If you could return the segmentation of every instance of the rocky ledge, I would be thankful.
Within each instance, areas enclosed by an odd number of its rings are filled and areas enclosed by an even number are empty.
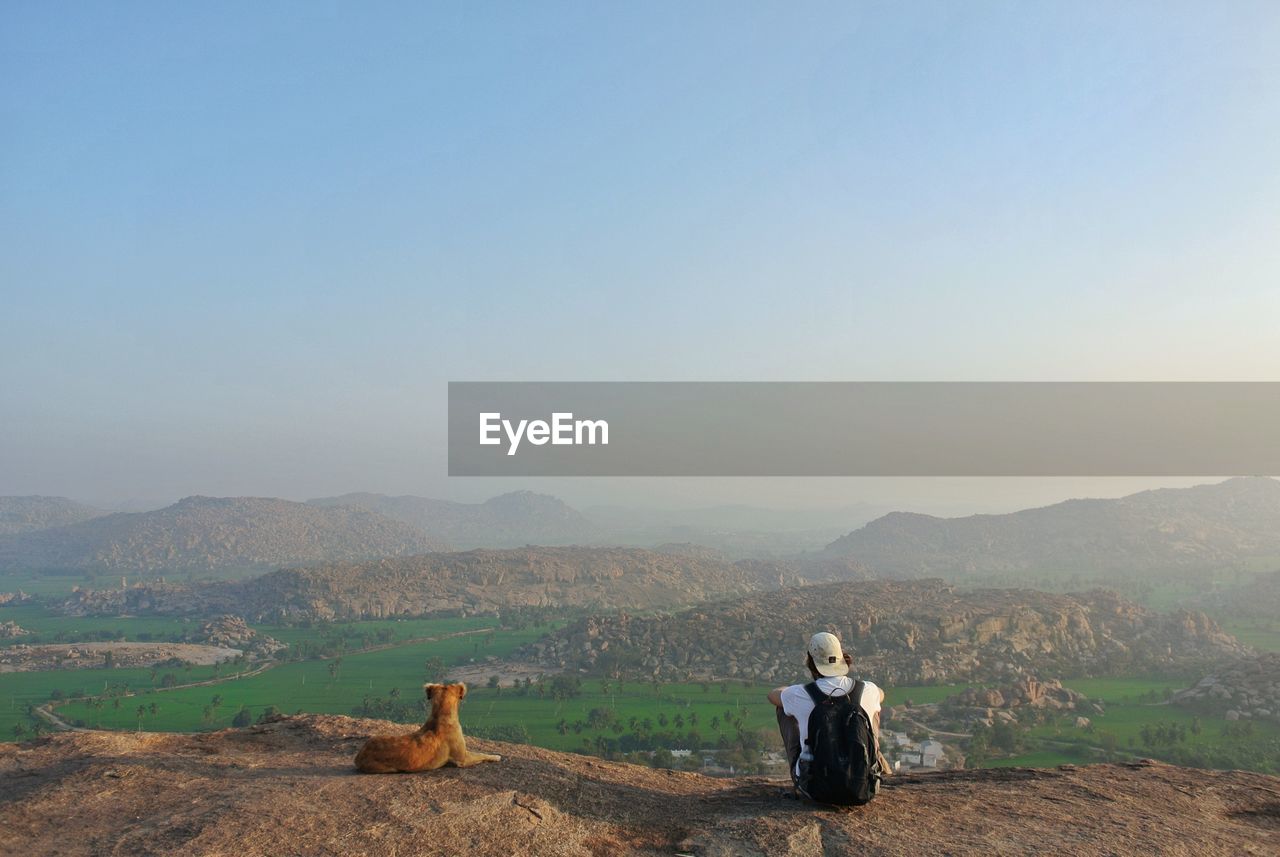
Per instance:
[[[824,810],[785,798],[781,781],[761,778],[723,779],[640,767],[516,745],[476,741],[477,748],[505,756],[500,763],[414,775],[361,776],[350,763],[358,746],[370,733],[411,728],[342,717],[299,715],[243,729],[196,735],[88,732],[60,734],[21,745],[0,745],[0,853],[78,855],[121,854],[248,855],[466,854],[471,855],[735,855],[1068,853],[1073,854],[1272,854],[1280,827],[1280,779],[1260,774],[1190,770],[1153,763],[1072,768],[964,771],[894,778],[873,805],[849,811]]]

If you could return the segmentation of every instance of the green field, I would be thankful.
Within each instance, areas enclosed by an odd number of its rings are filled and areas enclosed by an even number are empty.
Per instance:
[[[1280,652],[1280,627],[1273,621],[1267,624],[1246,621],[1242,622],[1223,622],[1223,629],[1234,636],[1243,643],[1263,652]]]
[[[399,689],[405,700],[419,697],[427,660],[438,657],[451,667],[490,657],[507,657],[515,648],[544,634],[546,628],[466,635],[429,642],[414,643],[376,651],[350,654],[337,658],[284,663],[261,674],[205,687],[173,689],[156,694],[161,711],[143,724],[147,729],[159,731],[188,731],[226,727],[242,704],[256,717],[270,705],[286,713],[298,712],[347,714],[367,696],[386,696],[393,687]],[[107,728],[137,728],[136,716],[127,712],[95,711],[85,703],[74,702],[57,709],[66,720],[80,719]],[[445,620],[414,626],[415,636],[421,632],[454,633],[460,620]],[[204,710],[216,693],[223,701],[212,718],[205,719]]]
[[[90,695],[104,693],[110,685],[127,685],[134,690],[145,691],[156,687],[148,668],[116,669],[92,669],[33,672],[0,673],[0,740],[13,740],[13,726],[20,724],[27,729],[34,723],[26,713],[27,704],[37,705],[48,701],[56,688],[68,694],[81,690]],[[172,670],[184,683],[205,680],[216,675],[213,667]],[[221,674],[226,674],[232,668],[224,667]],[[162,677],[163,673],[157,675],[156,682]],[[129,710],[136,708],[136,702]]]
[[[100,632],[109,632],[114,639],[137,641],[178,639],[199,627],[201,623],[195,620],[165,617],[74,617],[57,614],[40,605],[0,605],[0,621],[13,621],[32,634],[13,641],[31,644],[78,641]]]
[[[741,721],[743,731],[763,730],[771,736],[776,727],[774,711],[764,698],[771,686],[736,682],[664,684],[591,680],[582,682],[580,694],[565,700],[511,688],[491,689],[474,681],[463,707],[465,722],[472,728],[523,726],[533,743],[553,749],[578,750],[591,745],[598,737],[616,738],[649,720],[649,732],[676,732],[686,740],[691,730],[709,747],[739,731],[725,720]],[[349,714],[366,696],[385,697],[396,687],[405,701],[419,698],[425,659],[438,656],[452,667],[490,656],[502,657],[545,632],[531,629],[523,631],[499,631],[491,636],[480,634],[345,656],[334,674],[330,673],[331,660],[283,664],[261,674],[208,687],[165,691],[155,695],[161,704],[158,716],[145,718],[144,728],[160,731],[191,731],[226,727],[242,704],[256,718],[270,705],[283,712]],[[109,728],[137,728],[134,711],[102,711],[74,701],[58,708],[62,716]],[[930,702],[955,693],[958,687],[932,686],[891,689],[886,704],[907,700]],[[608,709],[623,729],[587,726],[594,709]],[[216,693],[224,701],[209,719],[204,711]]]
[[[101,694],[107,683],[127,683],[138,695],[100,706],[81,700],[60,703],[56,711],[68,721],[124,730],[139,728],[138,705],[146,707],[140,726],[154,731],[197,731],[227,727],[243,705],[254,720],[265,711],[351,714],[368,699],[375,705],[394,704],[399,718],[416,721],[429,660],[453,668],[507,657],[518,647],[547,633],[548,626],[495,630],[492,616],[436,619],[400,619],[289,626],[260,626],[256,629],[289,644],[304,660],[287,660],[259,674],[192,688],[157,689],[147,669],[62,671],[0,675],[0,738],[11,740],[14,723],[30,725],[25,706],[47,701],[53,689]],[[515,728],[537,745],[560,750],[603,750],[649,745],[711,747],[754,735],[775,746],[775,713],[764,699],[768,686],[738,682],[659,684],[584,680],[576,693],[552,693],[549,680],[542,688],[491,688],[474,679],[463,710],[466,726],[483,734]],[[986,761],[985,766],[1048,766],[1097,760],[1103,742],[1121,756],[1240,750],[1243,737],[1223,735],[1224,721],[1153,701],[1196,680],[1198,676],[1071,680],[1067,685],[1106,705],[1105,714],[1085,713],[1093,722],[1092,732],[1074,728],[1075,711],[1026,729],[1019,755]],[[0,607],[0,619],[11,619],[33,631],[32,642],[106,632],[123,639],[171,639],[193,631],[191,620],[160,618],[74,619],[55,615],[38,606]],[[937,703],[963,689],[964,685],[887,688],[886,705]],[[1158,725],[1180,727],[1185,737],[1174,746],[1145,745],[1142,732]],[[1280,740],[1280,726],[1258,723],[1248,740]],[[183,671],[178,679],[185,684],[213,676],[212,667]]]
[[[32,595],[44,597],[68,596],[76,586],[95,586],[84,575],[10,574],[0,574],[0,592],[11,592],[22,591]],[[118,585],[119,579],[114,582]]]
[[[1251,723],[1248,737],[1227,735],[1228,723],[1221,717],[1194,712],[1179,706],[1149,701],[1152,691],[1162,698],[1166,690],[1186,687],[1187,681],[1158,678],[1072,680],[1068,685],[1095,700],[1105,701],[1105,713],[1079,712],[1091,719],[1091,731],[1074,727],[1075,711],[1060,716],[1055,722],[1034,726],[1025,732],[1026,750],[1013,757],[985,761],[984,767],[1020,765],[1037,766],[1100,761],[1104,754],[1098,748],[1110,743],[1112,753],[1118,757],[1152,757],[1180,763],[1218,759],[1227,760],[1226,766],[1269,771],[1276,763],[1280,737],[1280,724],[1259,721]],[[1143,733],[1161,729],[1177,729],[1181,738],[1172,742],[1145,742]]]

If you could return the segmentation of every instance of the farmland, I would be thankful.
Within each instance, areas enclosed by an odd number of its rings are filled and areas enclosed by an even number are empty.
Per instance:
[[[256,627],[289,646],[273,663],[176,668],[176,680],[146,669],[88,669],[0,675],[0,738],[12,739],[15,725],[28,733],[35,724],[27,709],[56,697],[56,711],[65,721],[91,727],[169,731],[211,730],[251,721],[269,712],[359,714],[411,722],[423,716],[421,685],[464,669],[471,689],[462,712],[467,729],[477,734],[525,740],[547,748],[612,754],[641,749],[776,745],[774,712],[763,700],[769,686],[756,682],[643,682],[543,676],[503,674],[501,687],[490,686],[489,677],[504,670],[503,662],[515,649],[544,635],[551,625],[504,628],[492,617],[454,617]],[[1250,735],[1224,733],[1225,722],[1159,703],[1172,691],[1196,680],[1188,677],[1145,677],[1072,680],[1070,687],[1106,704],[1104,714],[1090,714],[1091,728],[1082,731],[1065,715],[1025,724],[1013,752],[994,752],[981,758],[983,766],[1047,765],[1094,760],[1104,755],[1231,760],[1249,740],[1262,747],[1280,738],[1275,724],[1254,723]],[[0,607],[0,620],[12,620],[32,632],[23,642],[74,642],[87,639],[178,640],[200,630],[197,621],[161,617],[69,618],[30,604]],[[957,692],[962,686],[887,687],[886,705],[931,705]],[[208,685],[184,686],[215,678],[223,679]],[[103,699],[71,699],[82,694]]]
[[[1068,685],[1105,705],[1104,714],[1089,714],[1090,728],[1081,730],[1073,725],[1074,714],[1028,727],[1023,736],[1021,751],[1011,757],[987,759],[984,766],[1041,765],[1097,761],[1107,756],[1153,757],[1177,763],[1211,767],[1236,767],[1266,771],[1275,770],[1280,760],[1280,725],[1273,722],[1230,722],[1218,717],[1200,715],[1163,701],[1169,691],[1194,681],[1139,677],[1133,678],[1072,680]]]
[[[424,680],[430,678],[428,662],[438,658],[447,667],[509,654],[518,646],[545,633],[545,629],[488,632],[474,620],[424,620],[404,632],[417,637],[434,631],[440,638],[319,659],[283,663],[259,674],[210,686],[159,691],[155,693],[158,713],[145,719],[143,728],[160,731],[183,731],[227,727],[243,705],[256,717],[270,706],[281,712],[337,713],[348,714],[367,696],[388,696],[394,688],[405,700],[419,698]],[[137,728],[137,718],[131,714],[94,709],[86,703],[73,702],[58,709],[61,717],[107,728]],[[221,700],[211,713],[205,711],[216,695]]]

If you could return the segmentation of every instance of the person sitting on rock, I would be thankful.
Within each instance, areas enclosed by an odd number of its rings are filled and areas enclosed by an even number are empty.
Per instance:
[[[773,689],[766,697],[775,707],[779,729],[786,749],[793,785],[802,796],[828,803],[865,803],[869,798],[860,784],[831,784],[830,788],[821,783],[811,783],[811,777],[840,778],[829,770],[831,765],[813,764],[814,752],[829,752],[834,742],[867,741],[866,757],[871,762],[866,776],[874,781],[869,794],[873,797],[879,778],[886,770],[878,748],[881,703],[885,692],[871,681],[856,681],[848,675],[852,662],[851,656],[843,652],[839,639],[826,631],[813,634],[808,646],[805,664],[814,681]],[[811,722],[827,732],[834,730],[848,734],[812,736]],[[858,705],[866,716],[859,730],[854,705]],[[845,794],[849,789],[862,793],[863,799]],[[850,699],[856,688],[860,698]]]

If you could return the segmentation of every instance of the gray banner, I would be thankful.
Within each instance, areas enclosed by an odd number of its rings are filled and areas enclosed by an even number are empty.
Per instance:
[[[1280,383],[924,383],[477,382],[449,383],[449,472],[451,476],[1208,476],[1280,474]]]

